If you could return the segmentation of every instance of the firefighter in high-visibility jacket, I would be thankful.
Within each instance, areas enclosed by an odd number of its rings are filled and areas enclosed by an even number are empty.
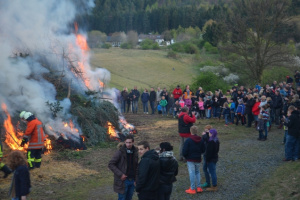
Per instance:
[[[3,155],[3,152],[2,143],[0,139],[0,170],[4,172],[4,174],[3,178],[5,178],[12,172],[10,168],[6,167],[8,166],[4,164],[1,159],[2,159]]]
[[[21,145],[19,145],[23,147],[29,140],[29,143],[27,151],[27,156],[28,162],[30,169],[36,168],[40,168],[41,164],[41,160],[42,151],[44,147],[44,142],[46,138],[43,128],[42,122],[39,121],[32,113],[28,112],[22,111],[20,115],[21,119],[26,120],[27,124],[27,127],[23,137]]]

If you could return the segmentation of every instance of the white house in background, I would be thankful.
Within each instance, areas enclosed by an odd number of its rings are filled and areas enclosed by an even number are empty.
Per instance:
[[[144,34],[140,34],[138,38],[138,43],[140,44],[143,40],[148,39],[153,40],[153,41],[158,43],[159,45],[163,45],[164,41],[163,36],[161,35],[157,35],[147,34],[149,35]]]

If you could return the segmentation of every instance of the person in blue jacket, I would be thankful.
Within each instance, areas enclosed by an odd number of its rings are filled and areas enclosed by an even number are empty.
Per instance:
[[[241,124],[244,125],[245,123],[245,115],[244,117],[245,111],[245,106],[242,99],[239,99],[238,102],[239,103],[236,110],[236,113],[235,113],[237,117],[236,125],[238,125],[240,120],[241,120]]]

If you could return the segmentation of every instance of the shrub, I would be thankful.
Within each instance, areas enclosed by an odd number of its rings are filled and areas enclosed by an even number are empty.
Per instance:
[[[112,47],[111,44],[107,43],[103,43],[101,47],[101,48],[108,49]]]
[[[192,54],[196,54],[200,51],[199,50],[196,45],[195,45],[191,43],[188,43],[184,45],[185,54],[186,53]]]
[[[176,43],[171,45],[170,46],[170,47],[173,51],[178,52],[184,53],[185,51],[184,47],[182,43]]]
[[[123,49],[132,49],[133,47],[131,43],[122,43],[120,47]]]
[[[213,91],[217,89],[221,89],[224,92],[231,87],[222,79],[218,76],[212,72],[202,72],[200,75],[195,78],[192,85],[191,84],[191,89],[195,91],[197,90],[200,85],[205,91]]]
[[[218,48],[217,47],[213,47],[209,42],[205,42],[204,47],[205,50],[209,53],[214,54],[218,54]]]
[[[273,67],[273,68],[265,70],[264,71],[262,75],[262,85],[271,84],[275,79],[278,82],[287,80],[286,79],[286,76],[294,73],[290,71],[290,70],[284,67]]]
[[[160,49],[159,44],[155,42],[154,43],[152,46],[152,49],[155,50],[156,50]]]
[[[155,43],[153,41],[149,39],[146,39],[142,41],[140,45],[143,50],[145,50],[152,49],[152,45]]]
[[[168,51],[167,57],[170,58],[177,59],[178,58],[178,54],[172,50],[170,51]]]

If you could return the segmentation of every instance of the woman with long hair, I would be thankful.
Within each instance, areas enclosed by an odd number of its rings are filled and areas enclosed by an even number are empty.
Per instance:
[[[8,161],[10,166],[13,171],[14,169],[14,175],[9,193],[9,196],[11,196],[13,200],[26,200],[27,196],[30,192],[31,185],[30,181],[30,177],[27,160],[23,152],[19,151],[12,151],[8,156]]]

